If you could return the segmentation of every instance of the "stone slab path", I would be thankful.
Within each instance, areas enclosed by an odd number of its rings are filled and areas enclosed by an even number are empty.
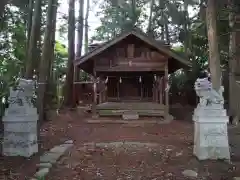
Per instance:
[[[40,157],[40,162],[41,163],[37,164],[38,170],[34,175],[35,176],[31,179],[34,180],[45,179],[46,175],[47,175],[54,164],[59,160],[61,156],[63,156],[66,151],[70,149],[69,148],[73,146],[73,141],[69,140],[65,142],[65,143],[54,147],[47,152],[46,152],[41,156]]]

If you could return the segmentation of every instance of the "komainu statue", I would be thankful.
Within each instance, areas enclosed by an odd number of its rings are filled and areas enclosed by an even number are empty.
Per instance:
[[[212,88],[212,83],[207,79],[209,78],[198,78],[195,83],[195,90],[198,97],[199,95],[200,100],[199,105],[202,106],[210,106],[214,104],[224,105],[224,99],[222,94],[224,90],[225,89],[221,86],[219,90],[217,92],[216,90]]]
[[[27,104],[31,106],[32,104],[32,99],[34,92],[34,81],[30,80],[23,79],[19,79],[19,83],[16,89],[11,88],[10,91],[9,103],[12,104],[16,103],[21,106],[25,106]]]

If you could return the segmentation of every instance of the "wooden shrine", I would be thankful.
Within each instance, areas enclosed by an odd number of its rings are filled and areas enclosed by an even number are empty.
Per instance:
[[[168,85],[168,75],[173,72],[183,67],[190,66],[190,62],[184,59],[172,51],[168,46],[148,37],[144,33],[134,30],[120,35],[112,40],[92,49],[90,52],[80,58],[75,60],[75,66],[94,76],[93,95],[93,100],[92,113],[104,116],[121,115],[127,112],[133,111],[141,116],[167,116],[169,112]]]

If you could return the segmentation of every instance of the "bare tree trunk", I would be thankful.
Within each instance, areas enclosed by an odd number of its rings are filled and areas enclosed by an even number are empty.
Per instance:
[[[42,122],[45,120],[46,116],[45,107],[46,109],[46,83],[48,82],[49,70],[49,61],[51,60],[51,56],[52,52],[51,53],[52,37],[52,33],[54,25],[52,24],[56,21],[53,20],[54,14],[56,14],[58,5],[57,4],[58,0],[49,0],[48,2],[47,21],[47,25],[45,29],[44,43],[43,46],[42,56],[40,64],[39,81],[38,86],[38,107],[39,117],[39,121]]]
[[[77,33],[78,31],[77,37],[78,41],[77,39],[77,50],[76,54],[77,58],[80,58],[82,53],[82,48],[83,34],[83,30],[84,26],[83,23],[84,9],[83,11],[84,7],[84,0],[79,0],[79,9],[78,24]],[[79,92],[77,92],[77,84],[75,83],[79,81],[80,69],[76,67],[74,67],[74,94],[75,104],[74,106],[78,104],[79,100],[78,101],[78,96]]]
[[[34,69],[35,62],[36,60],[35,56],[36,50],[38,48],[37,45],[38,36],[40,32],[41,16],[41,10],[42,0],[36,0],[34,6],[34,12],[32,20],[32,26],[30,30],[29,41],[27,51],[27,60],[26,67],[25,78],[30,79],[34,78],[33,77]]]
[[[75,0],[69,0],[69,9],[68,28],[68,67],[65,84],[64,95],[64,105],[68,107],[72,107],[74,105],[74,101],[73,96],[75,93],[74,91],[73,93],[73,87],[74,71],[74,67],[73,62],[75,58],[75,42],[74,44],[75,38]]]
[[[30,40],[31,32],[33,20],[33,14],[34,0],[29,0],[28,7],[28,13],[27,28],[27,49],[29,48],[29,44]]]
[[[88,38],[89,38],[88,35],[88,31],[89,29],[88,24],[89,12],[90,0],[87,0],[86,14],[85,17],[85,53],[89,52],[88,51],[88,45],[89,47]]]
[[[84,16],[83,18],[84,14],[84,0],[79,0],[79,9],[78,24],[78,28],[77,30],[78,34],[77,38],[78,36],[77,45],[77,57],[81,57],[82,51],[82,47],[83,33],[83,29],[84,27],[83,22]]]
[[[153,9],[155,1],[156,0],[151,0],[150,11],[148,23],[147,33],[151,36],[153,35],[152,24]]]
[[[36,46],[34,46],[34,53],[35,51],[34,56],[35,60],[34,61],[34,67],[35,73],[37,76],[38,78],[39,72],[39,66],[41,58],[41,55],[42,41],[41,37],[42,33],[41,35],[42,19],[42,0],[40,0],[41,2],[38,8],[39,14],[35,20],[36,24],[37,24],[36,27],[35,35],[36,37]]]
[[[184,16],[185,20],[184,25],[184,47],[185,55],[188,59],[190,55],[189,50],[190,50],[189,47],[190,49],[189,44],[190,40],[189,37],[190,39],[189,34],[189,17],[188,8],[188,4],[187,0],[183,0],[184,10]]]
[[[57,13],[55,13],[53,14],[52,23],[53,21],[51,36],[51,46],[49,52],[51,53],[49,57],[50,58],[49,63],[49,71],[47,83],[46,92],[46,105],[49,107],[51,107],[54,97],[56,93],[56,84],[54,84],[53,75],[53,66],[55,55],[55,39],[56,23]]]
[[[214,89],[218,91],[221,85],[221,77],[220,62],[220,58],[218,46],[217,32],[216,19],[216,9],[214,9],[218,6],[215,4],[215,0],[208,0],[207,5],[206,15],[207,27],[208,36],[209,52],[209,65],[210,69],[211,77],[212,84]]]
[[[235,101],[238,100],[235,96],[237,95],[234,88],[236,84],[235,76],[236,58],[236,37],[235,24],[235,20],[234,5],[233,0],[228,0],[229,10],[229,25],[230,29],[229,44],[229,59],[228,63],[229,79],[229,115],[231,116],[235,116],[235,112],[234,114],[235,108]]]
[[[132,0],[131,3],[132,1],[132,27],[133,29],[137,20],[136,9],[136,0]]]
[[[169,29],[167,20],[166,18],[166,22],[164,24],[165,28],[164,26],[165,31],[166,39],[167,44],[170,44],[170,40]]]
[[[0,24],[2,19],[4,12],[5,6],[7,5],[10,0],[1,0],[0,3]]]

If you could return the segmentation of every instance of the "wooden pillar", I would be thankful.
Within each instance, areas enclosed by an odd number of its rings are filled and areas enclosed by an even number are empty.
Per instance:
[[[98,95],[99,101],[98,103],[101,104],[103,101],[103,90],[101,90]]]
[[[107,84],[105,84],[105,88],[104,97],[104,102],[107,102],[108,100],[108,89]]]
[[[152,95],[152,101],[155,102],[155,85],[154,81],[155,83],[155,79],[153,82]]]
[[[166,90],[168,82],[168,60],[165,64],[165,72],[164,76],[165,82],[164,90],[165,94],[165,119],[168,117],[169,113],[169,92],[170,91]]]
[[[121,82],[120,84],[120,78],[118,79],[117,88],[117,100],[120,100],[120,86]]]
[[[141,97],[141,99],[142,101],[144,97],[143,92],[143,82],[142,84],[143,79],[141,78],[140,86],[141,90],[141,95],[140,93]]]
[[[93,98],[92,111],[94,118],[97,114],[96,110],[97,100],[97,79],[96,70],[96,66],[94,62],[93,75]]]
[[[158,96],[158,84],[159,86],[158,82],[159,76],[157,76],[157,78],[155,88],[155,101],[157,104],[159,99]]]
[[[160,78],[160,82],[159,87],[160,88],[159,91],[159,103],[162,104],[163,104],[163,92],[162,94],[163,87],[162,78]]]

